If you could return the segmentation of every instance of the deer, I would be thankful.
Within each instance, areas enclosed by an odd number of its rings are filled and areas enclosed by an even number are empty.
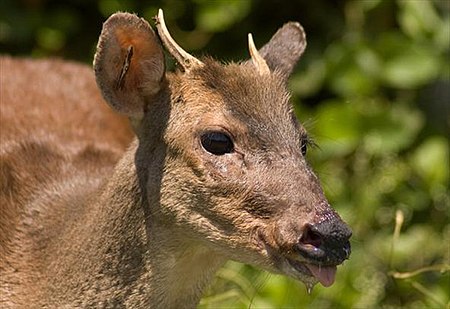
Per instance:
[[[337,266],[349,258],[351,229],[330,205],[316,176],[305,159],[310,137],[295,115],[287,85],[288,78],[306,48],[306,36],[299,22],[286,22],[259,51],[248,34],[250,59],[239,62],[222,63],[208,56],[197,58],[183,50],[170,35],[160,9],[155,19],[156,33],[147,21],[132,13],[118,12],[109,17],[103,25],[93,63],[93,72],[86,66],[61,60],[29,60],[2,57],[0,180],[1,215],[0,220],[0,305],[4,308],[73,308],[77,307],[192,308],[197,306],[205,289],[212,281],[217,270],[229,260],[245,263],[301,281],[310,289],[317,283],[327,286],[334,284]],[[165,52],[178,63],[175,71],[166,71]]]

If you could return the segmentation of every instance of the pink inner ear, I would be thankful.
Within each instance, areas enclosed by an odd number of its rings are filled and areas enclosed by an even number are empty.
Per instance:
[[[152,58],[161,48],[157,40],[149,33],[143,32],[142,30],[134,28],[119,28],[115,30],[115,35],[119,44],[121,48],[126,50],[131,44],[136,52],[134,54],[138,61],[146,60],[140,58]]]
[[[129,62],[129,67],[125,81],[126,87],[139,87],[145,75],[142,73],[144,62],[149,61],[157,57],[162,57],[157,53],[161,53],[159,44],[155,39],[147,33],[137,28],[124,27],[116,29],[115,34],[116,38],[121,50],[121,60],[125,60],[127,56],[127,52],[131,46],[133,50],[133,54]]]
[[[164,54],[158,39],[148,23],[135,15],[126,13],[117,13],[110,17],[104,24],[98,45],[94,62],[94,66],[97,82],[106,101],[116,110],[131,117],[141,117],[144,107],[154,95],[161,90],[161,81],[165,72]]]

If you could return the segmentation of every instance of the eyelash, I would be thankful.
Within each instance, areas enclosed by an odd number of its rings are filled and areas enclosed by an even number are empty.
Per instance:
[[[314,148],[318,147],[318,146],[311,137],[310,137],[306,134],[302,134],[301,139],[301,144],[300,148],[303,155],[304,156],[306,155],[308,147],[309,148]]]

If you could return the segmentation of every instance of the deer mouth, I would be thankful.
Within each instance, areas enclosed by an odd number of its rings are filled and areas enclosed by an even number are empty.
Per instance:
[[[337,269],[337,265],[328,266],[313,264],[305,262],[299,262],[299,261],[287,258],[286,261],[289,267],[291,268],[289,272],[296,277],[308,285],[312,285],[318,282],[325,287],[331,286],[334,282]],[[305,281],[305,276],[309,277]]]
[[[295,236],[299,233],[283,233],[279,231],[268,233],[267,230],[259,230],[258,234],[260,243],[263,244],[265,253],[277,270],[284,274],[301,281],[306,285],[309,291],[315,284],[319,283],[325,287],[331,286],[335,280],[337,270],[337,266],[342,264],[349,257],[351,250],[349,239],[351,233],[345,230],[341,231],[337,228],[333,229],[341,233],[330,233],[331,236],[320,234],[316,231],[314,226],[307,226],[303,229],[301,237]]]
[[[269,257],[273,262],[278,271],[295,279],[303,282],[307,287],[309,291],[315,284],[320,283],[322,286],[327,287],[331,286],[335,281],[336,274],[338,265],[343,264],[340,262],[335,263],[331,262],[325,263],[321,261],[317,261],[313,259],[308,259],[295,252],[285,253],[281,252],[284,250],[277,250],[265,242],[265,249]]]

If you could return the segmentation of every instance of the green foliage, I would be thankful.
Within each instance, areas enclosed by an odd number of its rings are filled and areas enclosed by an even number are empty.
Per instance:
[[[448,142],[450,93],[450,3],[444,0],[297,1],[273,1],[249,0],[237,1],[175,0],[141,1],[136,0],[56,1],[7,0],[0,3],[0,47],[2,52],[38,56],[58,56],[90,62],[102,21],[116,10],[134,11],[148,19],[155,15],[158,7],[164,8],[168,25],[175,38],[188,50],[204,50],[221,59],[240,59],[247,56],[245,37],[248,32],[253,32],[259,47],[284,21],[295,20],[302,22],[308,34],[309,48],[289,84],[298,115],[319,147],[309,152],[309,159],[322,180],[328,199],[353,229],[352,256],[338,271],[336,283],[331,288],[316,287],[310,296],[303,285],[285,277],[266,273],[232,261],[219,272],[216,281],[200,304],[201,308],[439,308],[450,307],[450,249],[449,146]]]
[[[200,29],[210,32],[217,32],[224,31],[232,25],[241,20],[249,13],[251,1],[217,1],[197,0],[195,1],[200,5],[196,13],[196,21]]]

